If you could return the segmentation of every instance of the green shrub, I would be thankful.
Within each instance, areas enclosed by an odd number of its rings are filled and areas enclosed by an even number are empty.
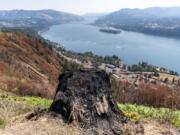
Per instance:
[[[118,104],[118,107],[123,111],[126,116],[135,120],[146,119],[151,119],[164,120],[168,122],[172,122],[173,125],[179,127],[180,127],[180,110],[175,110],[173,111],[169,109],[165,108],[158,108],[148,107],[140,105],[132,104]]]
[[[0,99],[1,99],[9,101],[21,101],[25,102],[25,103],[27,107],[28,108],[32,107],[32,109],[35,107],[45,108],[49,108],[53,101],[49,99],[37,97],[0,97]]]

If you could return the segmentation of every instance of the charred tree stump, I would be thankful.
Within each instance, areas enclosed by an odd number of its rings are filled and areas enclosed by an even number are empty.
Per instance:
[[[75,71],[67,71],[59,77],[59,84],[52,104],[50,110],[54,112],[62,114],[67,120],[74,121],[78,122],[84,125],[87,130],[87,134],[123,134],[123,131],[118,127],[122,127],[121,125],[126,123],[129,121],[118,107],[115,100],[113,99],[112,92],[110,88],[110,79],[106,72],[101,70],[85,69]]]

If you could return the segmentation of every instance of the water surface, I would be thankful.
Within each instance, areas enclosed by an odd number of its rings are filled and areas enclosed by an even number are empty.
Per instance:
[[[180,73],[180,40],[163,37],[155,36],[148,35],[135,32],[131,32],[123,31],[119,34],[115,35],[116,34],[110,34],[99,32],[99,28],[95,26],[88,25],[85,23],[68,23],[70,24],[65,24],[53,26],[47,31],[41,34],[44,37],[52,41],[57,42],[64,46],[68,50],[79,52],[84,52],[91,51],[96,54],[104,56],[109,55],[116,55],[123,59],[125,64],[136,64],[140,61],[145,61],[151,64],[158,66],[163,67],[177,71]]]

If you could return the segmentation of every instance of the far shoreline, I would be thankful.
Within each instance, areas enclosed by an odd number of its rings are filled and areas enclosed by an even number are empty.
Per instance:
[[[53,25],[51,26],[38,31],[38,34],[41,35],[42,35],[42,33],[46,32],[51,29],[49,28],[55,25]]]

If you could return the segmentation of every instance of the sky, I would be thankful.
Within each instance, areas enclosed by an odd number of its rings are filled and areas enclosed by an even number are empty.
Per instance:
[[[138,8],[157,7],[163,7],[176,6],[180,6],[180,0],[0,0],[0,10],[22,9],[36,10],[41,9],[55,9],[55,10],[67,12],[82,15],[88,13],[106,13],[111,12],[122,9],[123,8]]]

